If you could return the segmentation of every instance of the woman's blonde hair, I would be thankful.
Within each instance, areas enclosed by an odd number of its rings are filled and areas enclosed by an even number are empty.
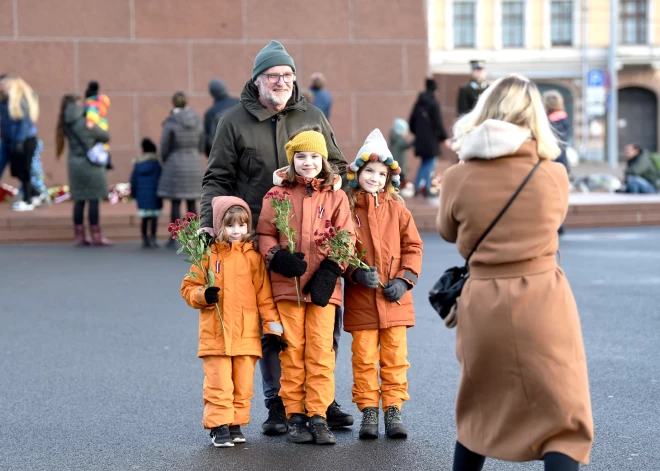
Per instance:
[[[5,77],[2,81],[8,97],[8,104],[10,117],[14,120],[20,120],[24,118],[23,102],[27,107],[28,113],[30,118],[33,123],[37,123],[39,116],[39,104],[37,96],[31,87],[20,77]]]
[[[548,90],[542,94],[543,103],[547,113],[550,113],[554,111],[565,111],[564,101],[562,95],[556,90]]]
[[[560,149],[549,122],[538,89],[535,84],[523,76],[514,74],[497,80],[482,94],[473,110],[461,118],[454,126],[453,131],[454,137],[453,150],[459,151],[466,136],[485,121],[491,119],[507,122],[530,130],[532,137],[537,143],[537,151],[539,158],[554,159],[560,154]]]

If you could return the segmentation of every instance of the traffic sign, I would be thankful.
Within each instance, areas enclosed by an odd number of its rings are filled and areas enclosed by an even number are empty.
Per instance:
[[[604,71],[595,69],[593,70],[589,70],[587,77],[587,87],[603,87],[605,84],[605,76]]]

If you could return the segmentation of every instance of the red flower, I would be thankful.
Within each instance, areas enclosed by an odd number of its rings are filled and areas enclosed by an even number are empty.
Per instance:
[[[178,231],[175,230],[172,235],[172,238],[175,239],[178,237]]]
[[[317,228],[314,233],[314,236],[318,236],[319,231],[318,230]]]
[[[288,196],[290,196],[290,193],[289,192],[285,190],[283,193],[283,195]]]
[[[318,246],[319,246],[323,245],[323,241],[322,239],[318,239],[315,241]]]
[[[330,220],[326,220],[325,223],[325,228],[327,228],[331,227],[331,222]]]
[[[175,227],[175,224],[174,223],[170,223],[168,226],[168,232],[172,233]]]
[[[181,224],[181,220],[180,219],[176,219],[174,223],[178,226]]]
[[[341,230],[341,226],[337,226],[336,229],[337,231]]]
[[[279,191],[275,190],[274,192],[273,190],[273,194],[276,196],[279,195]]]
[[[196,217],[195,213],[191,212],[188,212],[186,215],[187,218],[194,218]]]

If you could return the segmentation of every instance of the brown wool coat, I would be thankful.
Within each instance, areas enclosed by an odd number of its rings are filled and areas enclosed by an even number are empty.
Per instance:
[[[260,326],[265,334],[281,335],[281,324],[279,315],[273,300],[268,276],[263,259],[259,253],[254,250],[252,242],[236,243],[217,242],[211,245],[211,255],[206,268],[210,267],[215,273],[215,285],[221,288],[218,294],[220,311],[222,315],[225,328],[223,333],[220,320],[214,305],[207,304],[204,295],[204,276],[194,264],[190,270],[198,275],[196,279],[185,277],[181,286],[181,293],[187,304],[193,308],[200,309],[198,357],[213,355],[225,355],[229,356],[250,355],[262,357]]]
[[[289,192],[293,208],[290,224],[296,235],[295,251],[304,253],[308,266],[304,275],[299,278],[300,297],[302,302],[311,302],[310,296],[302,294],[302,289],[319,267],[321,262],[328,257],[328,250],[315,244],[314,232],[325,232],[325,221],[330,220],[333,226],[348,230],[354,241],[354,231],[347,194],[340,189],[341,178],[337,177],[335,187],[321,187],[320,181],[315,179],[311,182],[312,186],[311,197],[305,184],[298,184],[292,188],[282,188],[282,172],[276,171],[274,177],[275,186],[269,191],[277,191],[281,193],[285,190]],[[278,230],[274,221],[275,212],[270,203],[270,199],[266,196],[263,200],[262,207],[257,227],[259,238],[259,251],[265,258],[281,247],[289,249],[285,238]],[[287,278],[278,273],[271,272],[271,284],[275,301],[298,301],[294,279]],[[330,303],[339,307],[342,303],[341,278],[338,278]],[[342,265],[343,270],[347,267]]]
[[[558,229],[568,210],[569,183],[565,166],[551,161],[543,161],[519,196],[479,247],[470,261],[470,275],[459,301],[456,352],[461,368],[461,376],[456,407],[458,441],[470,450],[486,456],[509,461],[526,461],[540,459],[546,452],[561,452],[582,463],[588,463],[593,439],[593,427],[586,361],[577,307],[569,284],[555,257],[558,247]],[[463,165],[453,166],[444,173],[437,224],[440,235],[449,242],[455,242],[461,255],[466,258],[473,246],[538,160],[535,142],[528,140],[510,155],[469,160]]]
[[[403,204],[395,200],[387,193],[379,193],[378,198],[378,208],[374,196],[366,193],[359,193],[352,216],[357,238],[357,250],[366,252],[364,260],[369,266],[376,266],[381,282],[385,284],[391,279],[402,278],[412,286],[416,283],[421,271],[423,244],[410,212]],[[415,317],[412,294],[410,290],[400,299],[401,305],[387,301],[383,295],[381,287],[374,290],[353,282],[347,272],[345,285],[344,320],[344,330],[351,331],[373,329],[385,329],[396,326],[415,326]]]

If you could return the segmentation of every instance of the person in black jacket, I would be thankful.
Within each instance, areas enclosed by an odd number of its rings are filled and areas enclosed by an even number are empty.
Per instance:
[[[486,74],[485,67],[485,62],[482,60],[471,60],[470,64],[472,71],[470,81],[460,88],[457,103],[457,111],[459,117],[472,111],[481,95],[488,88],[488,83],[485,79]]]
[[[440,113],[440,106],[434,95],[437,85],[433,79],[426,79],[426,92],[421,92],[414,106],[409,120],[410,132],[415,135],[415,155],[422,159],[415,182],[415,188],[416,194],[423,194],[431,197],[429,191],[432,173],[435,167],[436,160],[440,153],[439,143],[443,141],[446,147],[450,145],[447,134],[443,125]]]
[[[205,146],[205,152],[207,156],[210,154],[216,129],[220,118],[226,110],[234,106],[239,103],[239,99],[235,97],[230,96],[224,81],[216,78],[209,82],[209,93],[214,99],[214,103],[206,112],[204,116]]]

